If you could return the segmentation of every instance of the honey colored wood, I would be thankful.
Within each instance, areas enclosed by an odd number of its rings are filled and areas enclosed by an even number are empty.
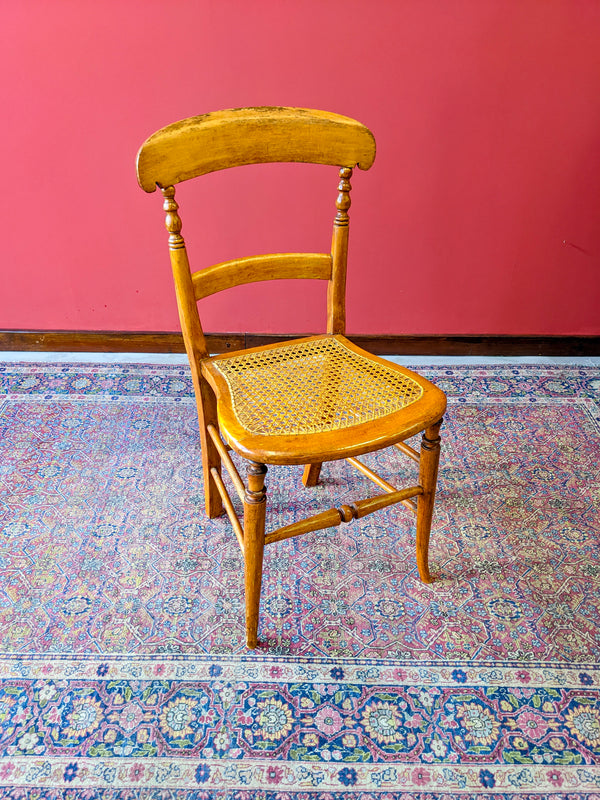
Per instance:
[[[208,353],[195,299],[191,271],[184,239],[181,233],[182,227],[182,221],[178,211],[179,206],[175,199],[175,190],[172,185],[161,189],[164,199],[163,209],[166,213],[165,226],[169,234],[168,242],[179,316],[185,347],[190,363],[194,361],[197,366],[201,360],[207,357]]]
[[[205,174],[227,168],[251,164],[273,162],[299,162],[370,169],[375,157],[375,141],[371,132],[359,122],[341,115],[310,109],[270,107],[259,107],[219,111],[182,120],[161,129],[148,138],[141,147],[137,157],[137,173],[139,185],[147,192]]]
[[[307,488],[311,487],[315,487],[318,483],[319,478],[322,465],[321,463],[305,464],[302,480],[303,485]]]
[[[262,574],[263,556],[265,540],[266,492],[264,484],[267,471],[267,467],[261,463],[251,462],[248,467],[248,483],[244,503],[244,551],[245,573],[246,623],[247,646],[252,649],[257,646],[257,638]]]
[[[332,268],[332,256],[328,254],[313,254],[291,253],[289,254],[273,254],[256,256],[224,262],[193,273],[192,278],[196,300],[202,299],[218,292],[244,284],[262,281],[289,279],[307,279],[330,280]]]
[[[420,375],[361,350],[344,337],[337,336],[352,350],[415,380],[424,389],[421,399],[397,412],[381,418],[376,424],[368,422],[341,430],[314,434],[300,434],[288,436],[266,436],[249,433],[238,422],[233,406],[233,402],[228,384],[216,367],[220,360],[233,356],[235,352],[202,361],[202,372],[219,398],[219,418],[221,435],[240,456],[250,459],[254,457],[262,463],[271,464],[301,464],[318,463],[355,456],[385,448],[418,433],[441,418],[446,408],[446,399],[444,393]],[[275,344],[265,347],[248,349],[244,353],[265,352],[276,349],[279,345]],[[314,341],[325,337],[306,337],[296,342]]]
[[[351,505],[343,505],[339,508],[333,508],[283,527],[265,535],[265,544],[292,538],[306,533],[337,526],[344,522],[350,522],[391,505],[404,502],[412,497],[421,495],[423,491],[421,486],[417,486],[393,491],[385,495],[381,495],[363,500],[357,501]]]
[[[363,463],[354,458],[348,458],[345,460],[358,471],[377,485],[382,488],[387,492],[393,493],[397,491],[396,487],[386,481]]]
[[[346,321],[345,316],[345,301],[349,224],[349,210],[351,203],[350,197],[352,169],[348,168],[342,168],[339,173],[338,196],[336,202],[337,213],[335,218],[332,239],[332,273],[328,288],[327,304],[328,308],[327,331],[334,334],[344,334]]]
[[[437,477],[440,451],[440,441],[439,432],[442,420],[427,428],[423,434],[421,448],[419,481],[424,493],[417,499],[417,522],[416,545],[417,564],[421,580],[426,583],[430,583],[432,579],[429,571],[428,560],[428,554],[430,533],[437,481]]]
[[[218,426],[217,404],[215,395],[203,375],[201,369],[201,361],[208,356],[206,345],[194,297],[189,263],[184,240],[181,234],[182,222],[178,212],[178,205],[174,198],[175,192],[174,187],[165,187],[162,191],[164,199],[163,209],[166,213],[165,225],[169,234],[169,250],[176,292],[178,311],[186,350],[190,364],[197,405],[200,429],[206,512],[211,519],[221,515],[223,510],[221,497],[212,472],[213,467],[220,473],[221,465],[219,454],[207,431],[208,424]]]
[[[396,491],[355,502],[351,507],[355,518],[359,519],[374,512],[416,496],[423,495],[423,488],[420,486],[415,486]]]
[[[304,519],[266,534],[265,543],[268,544],[294,537],[310,532],[321,530],[326,528],[338,526],[343,521],[339,510],[334,508],[319,513],[309,518]]]
[[[214,480],[221,497],[224,507],[232,525],[238,543],[243,555],[245,551],[243,530],[232,503],[230,496],[219,472],[213,467],[211,471]]]
[[[421,376],[363,351],[345,338],[345,297],[351,181],[353,168],[369,169],[376,155],[372,133],[357,121],[326,112],[285,108],[234,109],[188,119],[164,128],[149,138],[138,153],[138,180],[144,191],[162,190],[176,296],[184,344],[190,362],[198,409],[207,514],[212,518],[226,510],[244,556],[247,646],[257,647],[264,544],[358,519],[400,501],[414,510],[417,496],[417,560],[422,580],[429,580],[427,553],[439,453],[438,427],[446,407],[446,395]],[[269,254],[220,263],[191,273],[174,186],[180,181],[225,168],[270,161],[297,161],[338,166],[339,176],[331,254],[299,253]],[[212,357],[199,319],[197,301],[244,283],[290,278],[327,280],[327,335],[302,338],[287,350],[277,343]],[[267,464],[304,464],[303,483],[309,487],[317,484],[322,462],[346,458],[383,489],[386,493],[321,513],[265,534]],[[394,444],[416,461],[419,457],[403,440],[425,430],[420,461],[419,485],[398,490],[355,458]],[[290,407],[273,415],[272,397],[284,397],[296,374],[302,374],[302,358],[318,372],[310,378],[316,410],[316,423],[289,429]],[[378,406],[385,411],[372,411],[372,394],[352,407],[347,378],[358,371],[375,393],[388,392],[389,405]],[[244,518],[241,525],[220,472],[224,463],[243,502]],[[246,487],[228,452],[229,447],[249,462]],[[240,371],[251,369],[261,382],[244,377],[240,384]],[[343,419],[361,420],[344,428]],[[291,359],[283,372],[278,371],[285,358]],[[242,416],[233,394],[236,385]],[[276,420],[269,429],[264,420]]]
[[[404,442],[396,442],[395,447],[417,463],[421,462],[420,461],[420,455],[415,449],[408,445]]]
[[[205,509],[209,518],[216,518],[220,516],[223,510],[220,495],[214,481],[212,469],[216,469],[220,475],[221,465],[219,455],[207,432],[206,425],[218,422],[216,399],[209,384],[203,378],[200,373],[197,380],[192,372],[198,409],[205,497]]]
[[[220,457],[228,472],[240,499],[243,502],[245,494],[245,487],[241,478],[229,454],[227,447],[222,441],[217,429],[214,425],[208,424],[207,430],[218,452]]]
[[[397,488],[382,478],[363,463],[354,458],[347,458],[346,461],[365,476],[381,488],[390,493],[396,492]],[[404,499],[399,501],[402,504],[415,514],[417,509],[416,504],[411,499]]]

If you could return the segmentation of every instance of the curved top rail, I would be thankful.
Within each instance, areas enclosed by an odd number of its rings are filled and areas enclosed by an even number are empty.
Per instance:
[[[257,163],[276,162],[299,162],[334,165],[342,167],[369,169],[375,159],[375,140],[370,130],[354,119],[333,113],[310,109],[275,107],[257,107],[225,110],[185,119],[160,129],[145,141],[137,155],[137,171],[139,186],[148,192],[208,173],[231,167]]]

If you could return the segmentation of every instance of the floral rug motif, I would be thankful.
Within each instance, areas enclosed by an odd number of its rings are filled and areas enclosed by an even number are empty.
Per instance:
[[[188,370],[175,366],[0,364],[0,775],[0,797],[165,798],[297,800],[374,800],[451,798],[600,797],[600,503],[598,370],[590,367],[498,366],[423,369],[449,396],[430,560],[436,580],[428,587],[418,581],[414,553],[414,519],[401,508],[388,509],[354,523],[269,546],[265,554],[259,650],[251,654],[244,648],[242,560],[228,522],[204,517],[197,423]],[[317,511],[368,496],[378,491],[343,463],[325,465],[320,486],[308,491],[300,485],[301,468],[271,468],[267,476],[270,529]],[[388,451],[364,459],[398,486],[414,480],[414,466]]]

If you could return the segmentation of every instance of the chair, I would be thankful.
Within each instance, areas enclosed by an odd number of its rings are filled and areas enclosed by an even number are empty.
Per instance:
[[[195,388],[200,428],[206,512],[211,519],[227,511],[244,558],[247,647],[256,648],[264,545],[352,521],[396,503],[402,503],[416,514],[416,559],[421,580],[429,583],[428,547],[437,478],[440,444],[439,431],[446,405],[445,394],[420,375],[365,352],[345,338],[345,290],[351,179],[353,168],[370,169],[376,153],[372,132],[356,121],[333,113],[295,108],[263,107],[222,111],[186,119],[163,128],[146,140],[137,156],[138,183],[147,192],[162,191],[180,321]],[[225,168],[265,162],[299,162],[338,166],[339,180],[331,253],[292,253],[263,255],[231,260],[191,273],[175,196],[174,184]],[[289,278],[327,280],[327,333],[213,357],[208,353],[196,302],[217,292],[246,283]],[[304,465],[303,485],[316,486],[323,462],[344,459],[383,491],[349,505],[341,505],[265,534],[267,465]],[[358,460],[357,456],[392,446],[419,464],[418,484],[399,490]],[[243,519],[240,523],[223,479],[224,465],[243,504]],[[248,461],[246,486],[228,451],[232,450]],[[404,442],[407,438],[423,431],[420,453]]]

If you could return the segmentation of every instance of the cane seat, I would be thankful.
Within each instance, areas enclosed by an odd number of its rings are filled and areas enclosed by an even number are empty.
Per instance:
[[[430,416],[435,418],[444,399],[442,393],[428,381],[417,374],[362,350],[340,335],[322,335],[215,357],[203,363],[203,373],[216,391],[220,431],[230,447],[246,458],[260,450],[269,463],[289,464],[307,460],[307,454],[317,462],[324,459],[337,432],[344,431],[344,453],[359,454],[372,449],[373,428],[389,439],[383,447],[411,435],[417,419],[417,431],[422,427],[424,402],[439,401]],[[380,426],[385,420],[385,434]]]

